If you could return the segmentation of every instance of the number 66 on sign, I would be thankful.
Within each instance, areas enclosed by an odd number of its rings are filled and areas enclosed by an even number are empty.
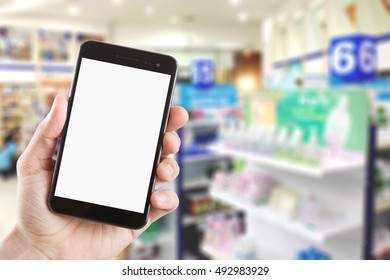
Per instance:
[[[375,37],[367,35],[358,34],[347,36],[331,38],[329,46],[329,68],[330,82],[331,84],[360,83],[372,79],[376,76],[377,68],[377,41]]]

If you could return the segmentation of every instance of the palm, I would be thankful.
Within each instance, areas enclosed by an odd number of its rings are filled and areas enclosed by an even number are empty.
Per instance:
[[[135,231],[73,218],[65,216],[54,215],[49,211],[46,200],[52,174],[52,171],[44,171],[39,173],[26,176],[21,181],[27,180],[31,182],[38,182],[23,186],[24,190],[20,193],[19,208],[20,209],[18,222],[19,228],[23,230],[23,234],[30,242],[40,244],[42,248],[47,248],[51,251],[55,247],[62,255],[56,257],[65,258],[91,258],[106,259],[116,255],[130,242],[138,235],[140,231]]]

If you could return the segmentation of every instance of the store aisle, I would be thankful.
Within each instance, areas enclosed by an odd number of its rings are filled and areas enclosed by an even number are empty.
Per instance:
[[[2,239],[9,231],[15,222],[16,218],[16,187],[17,183],[16,176],[7,180],[0,178],[0,239]]]

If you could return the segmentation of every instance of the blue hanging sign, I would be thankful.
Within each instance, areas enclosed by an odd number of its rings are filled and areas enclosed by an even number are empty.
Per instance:
[[[238,99],[236,87],[232,85],[227,84],[221,85],[216,85],[212,87],[205,89],[201,89],[195,86],[188,84],[182,84],[184,85],[179,85],[178,90],[179,95],[178,98],[178,103],[183,106],[188,110],[199,109],[218,109],[236,107],[238,103]]]
[[[211,60],[202,59],[200,60],[196,60],[192,62],[191,67],[191,80],[193,85],[197,87],[204,88],[210,87],[214,85],[215,81],[215,65],[213,61]]]
[[[377,39],[373,36],[361,34],[352,35],[332,38],[329,45],[329,70],[330,84],[332,85],[351,84],[349,83],[356,84],[375,78],[377,70]]]

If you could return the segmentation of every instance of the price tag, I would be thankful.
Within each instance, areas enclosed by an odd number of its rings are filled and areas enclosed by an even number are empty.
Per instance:
[[[332,38],[330,42],[329,51],[329,67],[330,83],[333,84],[356,83],[366,82],[368,80],[372,79],[376,76],[377,68],[377,42],[375,37],[367,35],[362,35],[358,34],[349,36]]]

